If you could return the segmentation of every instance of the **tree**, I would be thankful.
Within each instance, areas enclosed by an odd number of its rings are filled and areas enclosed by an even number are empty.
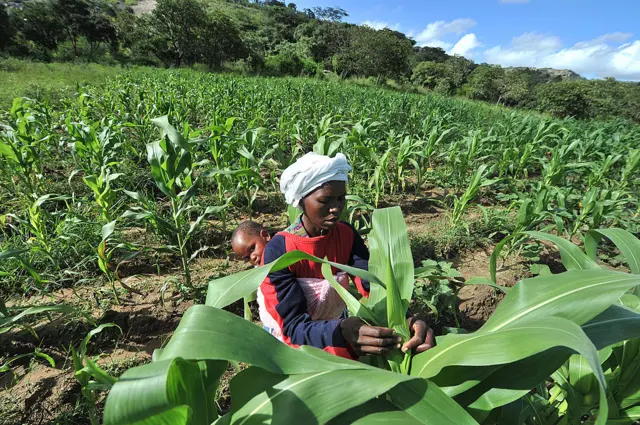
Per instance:
[[[201,54],[202,60],[208,64],[210,68],[218,68],[222,65],[223,61],[231,61],[248,57],[249,53],[241,37],[239,30],[230,18],[221,12],[214,12],[209,18],[201,38],[202,42],[202,49]]]
[[[444,62],[451,57],[441,48],[435,47],[426,47],[414,46],[413,48],[412,65],[415,66],[420,63],[425,61],[434,62]]]
[[[204,8],[198,0],[158,0],[157,5],[151,14],[150,26],[153,32],[150,36],[150,47],[156,56],[167,65],[172,65],[179,68],[183,63],[194,63],[198,57],[198,46],[201,41],[199,37],[207,31],[208,24]]]
[[[349,16],[347,12],[343,8],[339,7],[313,7],[312,10],[315,17],[317,19],[334,22],[341,22],[344,18]]]
[[[504,82],[501,97],[505,105],[517,107],[529,107],[533,99],[532,89],[533,85],[533,80],[532,76],[529,72],[523,71],[505,69]]]
[[[109,43],[114,51],[117,50],[118,44],[118,35],[115,22],[108,12],[109,12],[109,8],[102,8],[107,5],[103,5],[92,8],[86,23],[82,27],[83,33],[90,45],[91,54],[93,54],[97,46],[101,43],[105,42]]]
[[[351,34],[348,25],[344,24],[325,21],[311,20],[297,27],[295,31],[294,37],[300,47],[299,51],[302,51],[316,62],[330,64],[332,57],[345,49],[349,45],[351,38]]]
[[[14,29],[12,24],[6,7],[4,4],[0,4],[0,51],[3,51],[8,45],[14,34]]]
[[[467,96],[473,99],[492,102],[496,102],[500,99],[503,88],[505,75],[503,69],[499,66],[483,64],[475,68],[468,78],[467,82],[464,86],[464,91]]]
[[[593,117],[594,114],[590,107],[587,94],[583,83],[579,81],[567,81],[563,82],[551,83],[542,84],[536,87],[536,98],[539,110],[561,117],[566,117],[570,116],[583,119]]]
[[[25,2],[23,8],[11,14],[11,19],[14,27],[23,35],[25,39],[33,42],[39,47],[49,51],[53,51],[57,50],[59,43],[64,40],[65,34],[63,24],[57,11],[57,5],[51,0]]]
[[[395,35],[393,31],[385,29],[377,31],[367,27],[360,27],[354,26],[351,30],[351,42],[340,53],[336,55],[335,62],[338,72],[349,75],[371,76],[396,78],[402,75],[406,75],[410,72],[409,59],[412,52],[411,42],[407,39],[402,40]]]
[[[92,32],[91,14],[92,5],[87,0],[57,0],[55,5],[56,9],[56,13],[67,35],[67,39],[71,41],[73,49],[74,55],[78,57],[77,42],[79,37],[88,33]]]
[[[446,60],[445,63],[447,67],[447,76],[451,81],[454,90],[461,88],[475,67],[475,64],[471,61],[459,55],[455,55]]]
[[[444,79],[446,77],[447,69],[446,65],[443,63],[428,61],[424,61],[414,67],[411,79],[413,83],[426,88],[434,89],[440,80]]]

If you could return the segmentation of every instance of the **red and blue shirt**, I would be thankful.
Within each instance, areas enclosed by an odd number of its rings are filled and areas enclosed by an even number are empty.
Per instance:
[[[276,333],[282,336],[282,341],[291,346],[310,345],[342,357],[357,358],[351,348],[345,341],[341,332],[340,323],[345,316],[330,320],[313,320],[307,309],[307,302],[304,292],[297,279],[302,278],[324,279],[321,270],[321,264],[308,260],[303,260],[282,270],[270,273],[260,287],[261,317],[268,314],[271,323],[279,327]],[[289,251],[299,250],[320,258],[326,258],[330,261],[368,270],[369,251],[357,231],[347,223],[339,222],[325,235],[310,238],[299,221],[285,231],[277,234],[268,242],[263,253],[262,264],[273,262]],[[356,277],[352,279],[362,296],[369,296],[369,283]],[[333,268],[332,272],[336,274],[339,270]]]

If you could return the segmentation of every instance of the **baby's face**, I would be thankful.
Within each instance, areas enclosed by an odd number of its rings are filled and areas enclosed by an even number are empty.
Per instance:
[[[263,250],[270,238],[268,233],[263,229],[259,235],[248,235],[244,233],[238,233],[232,243],[232,247],[236,255],[244,260],[255,266],[259,266],[261,262]]]

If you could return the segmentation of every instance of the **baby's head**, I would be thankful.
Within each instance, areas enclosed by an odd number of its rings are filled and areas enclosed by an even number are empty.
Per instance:
[[[262,254],[265,246],[271,237],[269,233],[264,227],[257,223],[252,221],[243,221],[233,232],[231,241],[232,247],[236,255],[245,261],[250,263],[255,266],[259,266],[262,258]]]

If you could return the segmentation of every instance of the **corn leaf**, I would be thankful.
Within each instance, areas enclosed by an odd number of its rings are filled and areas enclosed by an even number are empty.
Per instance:
[[[533,238],[551,242],[558,247],[564,265],[567,270],[597,269],[601,267],[591,258],[584,253],[580,248],[569,241],[560,237],[546,233],[530,231],[529,232],[523,232]]]
[[[155,421],[156,413],[174,414],[177,408],[187,406],[187,413],[200,414],[191,403],[197,401],[206,409],[206,402],[189,396],[193,382],[182,383],[186,395],[172,398],[169,389],[169,367],[166,363],[208,360],[239,361],[257,366],[241,373],[231,384],[235,410],[217,423],[263,423],[268,418],[273,418],[273,423],[285,423],[288,417],[315,418],[320,420],[305,423],[323,423],[349,409],[381,395],[402,383],[421,379],[394,373],[335,356],[318,349],[306,346],[296,349],[285,345],[257,326],[231,313],[208,306],[195,306],[187,311],[169,343],[162,351],[154,353],[154,365],[164,365],[164,369],[156,369],[147,365],[132,369],[115,384],[107,402],[105,413],[105,424],[145,423],[169,423]],[[466,412],[449,399],[448,421],[441,424],[476,424]],[[426,403],[435,408],[448,398],[433,383],[417,402]],[[154,387],[154,398],[140,390],[148,385]],[[137,369],[143,370],[135,374],[129,373]],[[425,419],[422,423],[436,424]],[[203,382],[190,376],[191,380]]]
[[[572,270],[564,273],[548,276],[541,276],[519,282],[511,290],[479,332],[487,332],[503,328],[522,321],[536,320],[552,316],[565,318],[581,325],[594,318],[613,304],[627,291],[640,283],[640,276],[599,269],[589,270]]]
[[[406,321],[406,313],[413,292],[414,278],[414,266],[405,222],[400,207],[393,207],[374,211],[372,221],[373,229],[369,236],[370,250],[369,271],[375,275],[385,284],[386,288],[372,285],[367,303],[377,317],[387,317],[388,325],[406,339],[409,335],[409,330]]]
[[[207,399],[198,364],[179,359],[173,359],[160,362],[156,362],[133,368],[124,373],[118,382],[112,387],[105,406],[104,417],[104,425],[137,425],[166,424],[183,425],[190,424],[199,425],[209,424],[216,418],[209,418],[208,414]]]
[[[344,302],[352,316],[357,316],[363,319],[367,324],[377,326],[379,325],[379,321],[369,309],[358,300],[345,288],[336,281],[332,273],[331,266],[327,263],[322,264],[322,272],[323,276],[330,284],[333,287]]]
[[[517,324],[487,333],[481,332],[465,335],[449,335],[442,339],[435,348],[414,357],[411,374],[427,378],[435,377],[444,367],[459,366],[483,366],[512,363],[530,357],[554,347],[566,347],[581,354],[586,358],[591,369],[598,379],[601,398],[600,410],[604,417],[598,424],[604,424],[606,420],[606,383],[598,357],[597,350],[578,325],[568,320],[557,318],[544,318],[538,320]],[[512,401],[508,397],[502,402],[507,403]],[[510,395],[511,391],[506,390],[505,395]],[[552,369],[547,371],[549,376],[553,371]],[[514,345],[516,338],[518,343]]]
[[[424,423],[416,419],[406,412],[398,410],[394,405],[381,398],[368,402],[355,408],[351,409],[331,420],[327,425],[418,425]]]
[[[205,304],[216,307],[223,308],[255,292],[270,272],[280,270],[293,264],[301,260],[305,259],[325,264],[325,260],[310,255],[300,251],[292,251],[287,253],[275,261],[266,265],[222,278],[213,280],[209,282],[208,290]],[[372,287],[383,284],[380,280],[370,272],[353,267],[331,262],[326,263],[353,276],[358,276],[372,283]]]
[[[585,245],[588,249],[587,252],[595,259],[597,244],[599,240],[599,235],[604,236],[613,242],[623,255],[627,262],[632,273],[636,274],[640,274],[640,240],[627,231],[622,229],[599,229],[590,231],[585,238]]]

